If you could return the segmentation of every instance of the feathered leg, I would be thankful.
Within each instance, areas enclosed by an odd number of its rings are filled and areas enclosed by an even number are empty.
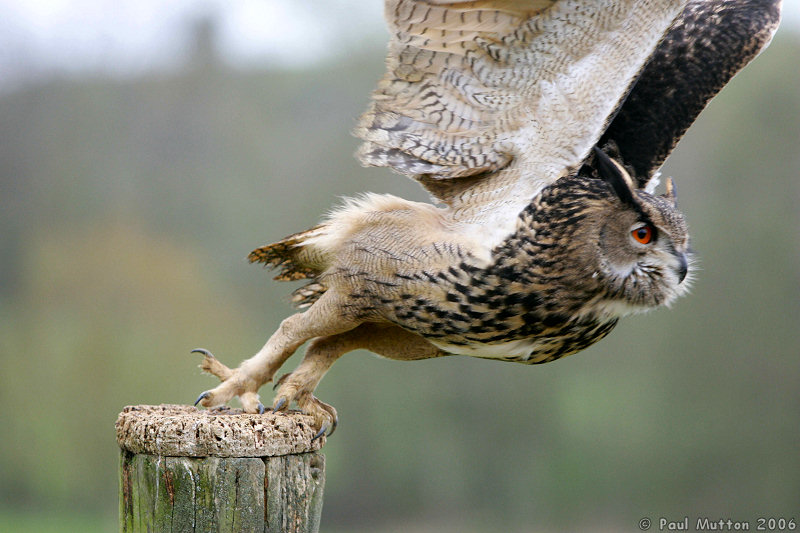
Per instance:
[[[329,430],[332,434],[338,422],[336,409],[318,399],[312,394],[324,375],[341,355],[356,349],[365,349],[389,358],[401,360],[417,360],[446,355],[422,337],[393,325],[385,324],[365,323],[351,330],[338,334],[315,339],[308,347],[304,357],[297,369],[279,379],[276,385],[277,389],[273,409],[278,410],[287,408],[295,400],[302,411],[314,417],[318,432],[316,438]]]
[[[293,315],[284,320],[262,349],[252,357],[243,362],[235,369],[230,369],[205,350],[194,350],[204,354],[205,358],[200,366],[202,370],[218,377],[223,382],[215,388],[202,393],[196,402],[206,407],[212,407],[224,405],[235,396],[239,397],[245,412],[252,413],[263,412],[263,405],[259,402],[258,390],[263,384],[271,380],[280,367],[303,343],[312,338],[333,335],[347,331],[357,326],[358,322],[347,318],[335,303],[335,295],[329,292],[325,294],[305,312]]]

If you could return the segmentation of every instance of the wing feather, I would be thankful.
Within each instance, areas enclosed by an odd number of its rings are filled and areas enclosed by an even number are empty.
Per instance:
[[[438,0],[387,0],[385,11],[392,35],[387,56],[387,69],[354,133],[364,141],[356,156],[367,166],[388,166],[421,182],[436,198],[448,205],[455,222],[493,227],[493,241],[512,231],[518,213],[542,187],[578,168],[605,129],[607,121],[687,0],[484,0],[469,2]]]
[[[627,98],[601,139],[601,146],[613,142],[619,157],[631,170],[640,188],[645,186],[707,103],[720,91],[737,72],[753,59],[769,44],[780,20],[781,0],[691,0],[659,45]]]

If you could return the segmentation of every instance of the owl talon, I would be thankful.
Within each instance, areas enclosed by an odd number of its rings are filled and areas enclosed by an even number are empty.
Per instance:
[[[233,375],[233,370],[222,363],[208,350],[201,348],[192,349],[190,353],[200,353],[205,357],[198,367],[204,372],[215,376],[224,382]]]
[[[214,355],[208,350],[201,348],[192,349],[190,353],[199,353],[207,357],[212,359],[216,359]]]
[[[328,438],[333,434],[337,427],[338,423],[338,419],[334,413],[332,416],[332,420],[329,424],[328,422],[323,422],[320,428],[317,432],[312,438],[312,442],[317,439],[324,435]]]
[[[210,391],[204,391],[204,392],[200,394],[196,400],[193,405],[196,407],[201,401],[209,397],[210,395]]]
[[[328,425],[326,422],[311,439],[312,442],[317,439],[324,435],[328,429]],[[331,433],[333,432],[332,430]]]
[[[281,398],[277,399],[273,406],[273,411],[277,412],[285,408],[288,404],[288,400],[284,397],[279,397]]]
[[[333,434],[336,429],[338,425],[338,418],[335,413],[334,413],[330,427],[328,434],[327,432],[327,437],[329,437]]]
[[[210,351],[202,348],[196,348],[190,352],[203,354],[203,359],[199,366],[203,372],[217,377],[221,382],[217,387],[205,391],[198,396],[194,403],[195,406],[201,405],[208,409],[224,406],[234,397],[238,397],[241,402],[243,411],[252,414],[265,412],[265,408],[260,402],[257,392],[263,381],[256,380],[247,372],[240,368],[231,369],[218,360]]]

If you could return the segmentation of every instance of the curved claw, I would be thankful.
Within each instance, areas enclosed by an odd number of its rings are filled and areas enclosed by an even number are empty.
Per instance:
[[[205,391],[199,395],[197,399],[194,403],[195,408],[202,400],[210,396],[210,391]]]
[[[200,353],[207,357],[214,359],[215,359],[215,356],[209,351],[205,349],[201,348],[192,349],[190,353]]]
[[[280,397],[273,406],[273,411],[279,411],[287,406],[288,402],[286,398],[284,397]]]
[[[335,417],[330,425],[326,421],[322,426],[315,435],[311,439],[312,442],[319,438],[327,433],[326,437],[330,437],[334,432],[338,424],[338,422]]]
[[[320,407],[329,415],[331,422],[330,427],[329,425],[330,430],[327,436],[331,436],[336,429],[338,425],[338,416],[336,410],[331,406],[317,400]]]
[[[319,431],[312,437],[311,442],[319,438],[326,433],[327,429],[328,429],[327,424],[323,424]]]
[[[258,412],[259,414],[263,414],[266,410],[265,405],[264,407],[263,403],[259,402],[257,406]]]

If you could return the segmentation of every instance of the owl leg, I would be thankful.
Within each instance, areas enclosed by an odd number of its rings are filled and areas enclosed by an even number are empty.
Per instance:
[[[327,431],[332,434],[338,423],[337,411],[333,407],[317,399],[313,393],[320,381],[336,360],[343,354],[356,349],[366,349],[386,357],[402,360],[416,360],[446,355],[422,337],[393,325],[370,323],[366,323],[346,332],[315,339],[309,344],[302,362],[292,373],[282,376],[276,383],[277,390],[273,407],[275,411],[285,409],[295,400],[303,412],[312,416],[319,431],[315,437],[319,437]]]
[[[202,370],[219,378],[223,382],[215,388],[202,393],[195,403],[209,408],[224,405],[233,397],[238,396],[245,412],[252,413],[263,412],[265,407],[259,402],[258,389],[265,383],[271,380],[282,364],[307,340],[317,337],[333,335],[349,330],[357,326],[358,322],[344,316],[333,299],[333,295],[327,293],[304,313],[298,313],[285,319],[260,351],[240,364],[238,368],[230,369],[206,350],[193,350],[204,355],[204,359],[200,366]]]

